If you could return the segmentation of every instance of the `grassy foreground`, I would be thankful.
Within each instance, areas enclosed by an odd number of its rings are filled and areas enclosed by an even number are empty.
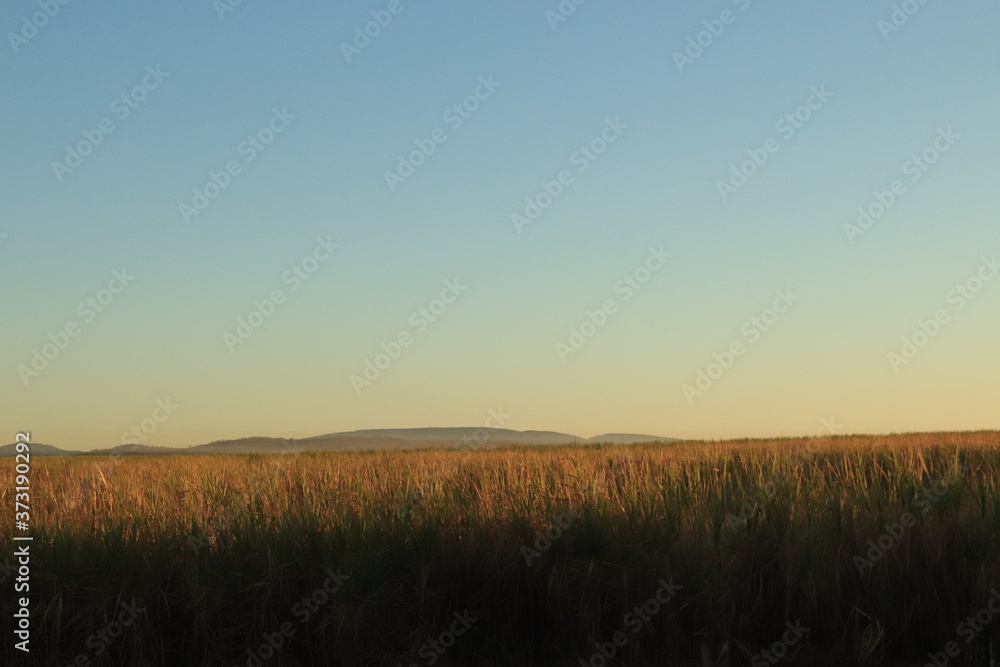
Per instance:
[[[979,614],[978,631],[961,624],[986,608],[1000,578],[1000,432],[523,449],[223,456],[32,458],[31,656],[13,650],[9,633],[0,653],[4,665],[567,665],[702,665],[704,649],[716,665],[808,664],[811,656],[830,656],[847,664],[925,663],[938,652],[952,665],[983,665],[989,631],[1000,631]],[[14,595],[8,574],[1,612],[10,624]],[[0,489],[3,507],[14,508],[13,483]],[[12,528],[4,522],[4,544],[11,545]],[[943,654],[950,641],[960,649],[954,657]]]

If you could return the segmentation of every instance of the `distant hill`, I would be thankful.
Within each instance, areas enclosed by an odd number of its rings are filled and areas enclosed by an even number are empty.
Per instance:
[[[188,453],[188,449],[154,446],[150,446],[138,444],[126,444],[107,449],[93,450],[82,454],[95,455],[122,456],[126,455],[171,454]]]
[[[465,438],[487,438],[492,442],[499,442],[523,444],[553,444],[582,443],[586,440],[573,435],[549,431],[520,431],[497,428],[447,427],[442,428],[374,429],[333,433],[304,439],[300,442],[321,441],[335,439],[361,438],[398,439],[413,441],[461,442]]]
[[[82,454],[78,451],[63,450],[57,447],[51,445],[40,443],[30,443],[30,454],[37,456],[68,456]],[[0,446],[0,456],[13,456],[17,453],[16,448],[16,444],[12,443],[4,446]]]
[[[607,443],[622,444],[629,444],[651,442],[676,442],[680,439],[640,434],[610,433],[592,437],[586,440],[587,444]]]
[[[240,439],[216,441],[206,444],[194,446],[184,451],[187,453],[200,454],[237,453],[276,453],[290,448],[294,451],[298,451],[295,447],[295,440],[266,437],[249,437]]]
[[[153,455],[176,454],[272,453],[310,451],[361,451],[473,447],[614,443],[627,444],[642,442],[667,442],[675,439],[649,435],[612,433],[585,439],[566,433],[533,430],[523,431],[495,428],[451,427],[436,428],[374,429],[332,433],[300,439],[287,439],[267,437],[253,437],[218,441],[186,448],[176,448],[129,444],[88,452],[66,451],[49,445],[31,444],[31,453],[39,455]],[[0,456],[13,456],[14,444],[0,447]]]
[[[446,428],[376,429],[332,433],[295,440],[287,440],[271,438],[251,438],[228,441],[220,441],[191,448],[192,453],[230,453],[300,451],[360,451],[443,448],[490,445],[500,446],[523,445],[583,444],[585,440],[573,435],[547,431],[517,431],[505,429],[462,427]]]

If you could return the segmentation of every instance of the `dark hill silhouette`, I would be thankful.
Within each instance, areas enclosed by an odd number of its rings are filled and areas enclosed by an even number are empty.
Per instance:
[[[40,443],[30,443],[30,454],[37,456],[65,456],[82,454],[82,452],[76,451],[64,450],[51,445]],[[0,456],[13,456],[17,453],[15,443],[0,446]]]
[[[69,451],[48,445],[32,443],[30,453],[38,455],[130,455],[264,453],[315,451],[362,451],[497,446],[513,446],[610,443],[621,444],[674,441],[675,439],[648,435],[612,433],[585,439],[570,434],[548,431],[521,431],[495,428],[448,427],[432,428],[374,429],[332,433],[300,439],[288,439],[269,437],[251,437],[218,441],[186,448],[179,448],[129,444],[86,452]],[[16,452],[13,444],[0,447],[0,456],[11,456]]]

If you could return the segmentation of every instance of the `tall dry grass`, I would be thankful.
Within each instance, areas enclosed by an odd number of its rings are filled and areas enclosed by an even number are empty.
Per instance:
[[[624,614],[656,593],[659,580],[672,578],[683,590],[608,664],[698,664],[703,644],[719,664],[742,664],[780,637],[786,621],[800,621],[810,628],[809,639],[793,648],[798,657],[820,655],[878,663],[899,659],[921,661],[956,638],[956,624],[981,608],[1000,581],[1000,433],[975,433],[461,451],[271,455],[33,459],[33,654],[27,663],[4,643],[4,664],[69,664],[82,652],[94,664],[171,665],[246,665],[245,651],[290,618],[294,603],[321,586],[328,567],[351,577],[304,625],[267,665],[424,665],[418,647],[447,628],[453,612],[468,611],[480,619],[436,664],[578,665],[622,627]],[[132,597],[147,610],[98,658],[87,642]],[[856,559],[907,511],[916,519],[887,552],[859,574]],[[570,511],[579,515],[530,565],[521,549]],[[949,664],[980,664],[986,644],[976,640]],[[10,486],[0,489],[3,506],[14,506]],[[10,595],[3,597],[4,615],[14,612]]]

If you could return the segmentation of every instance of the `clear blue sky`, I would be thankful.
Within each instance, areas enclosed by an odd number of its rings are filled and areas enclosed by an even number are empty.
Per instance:
[[[35,440],[84,449],[119,444],[125,431],[155,416],[157,398],[180,406],[141,436],[146,444],[183,445],[246,435],[304,436],[354,428],[484,425],[490,408],[503,407],[507,428],[564,430],[586,436],[615,430],[698,437],[815,433],[828,418],[848,432],[997,428],[1000,280],[987,281],[972,301],[954,295],[1000,248],[996,177],[1000,147],[1000,5],[930,1],[892,30],[893,3],[740,2],[674,3],[588,1],[557,23],[558,2],[270,3],[248,0],[224,13],[207,0],[166,5],[70,2],[49,19],[33,2],[18,0],[0,9],[5,40],[0,52],[0,178],[4,191],[0,222],[1,441],[29,428]],[[238,322],[278,288],[284,300],[250,337],[235,344]],[[562,191],[537,219],[519,229],[511,220],[565,171]],[[943,308],[943,324],[905,364],[890,356]],[[652,246],[671,255],[630,298],[619,281],[645,266]],[[386,173],[428,140],[435,148],[403,183],[388,186]],[[578,350],[570,333],[610,298],[616,308]],[[877,200],[876,190],[896,199],[862,235],[844,229]],[[773,304],[780,289],[800,297],[765,332],[750,322]],[[337,245],[303,282],[285,274],[316,251],[319,237]],[[401,335],[411,341],[368,385],[365,366]],[[135,277],[98,312],[86,307],[121,269]],[[343,49],[374,16],[390,22],[348,61]],[[32,355],[74,322],[78,333],[31,373]],[[212,178],[228,183],[197,216],[181,213]],[[738,342],[743,352],[710,385],[698,375]],[[753,154],[768,158],[738,189],[719,188]],[[101,140],[73,169],[58,166],[87,134]],[[593,161],[577,151],[603,135],[614,140]],[[454,278],[465,288],[451,304],[433,302]],[[689,38],[708,45],[679,68]],[[443,306],[433,321],[412,313]],[[479,93],[462,114],[446,111]],[[929,149],[934,165],[909,162]]]

